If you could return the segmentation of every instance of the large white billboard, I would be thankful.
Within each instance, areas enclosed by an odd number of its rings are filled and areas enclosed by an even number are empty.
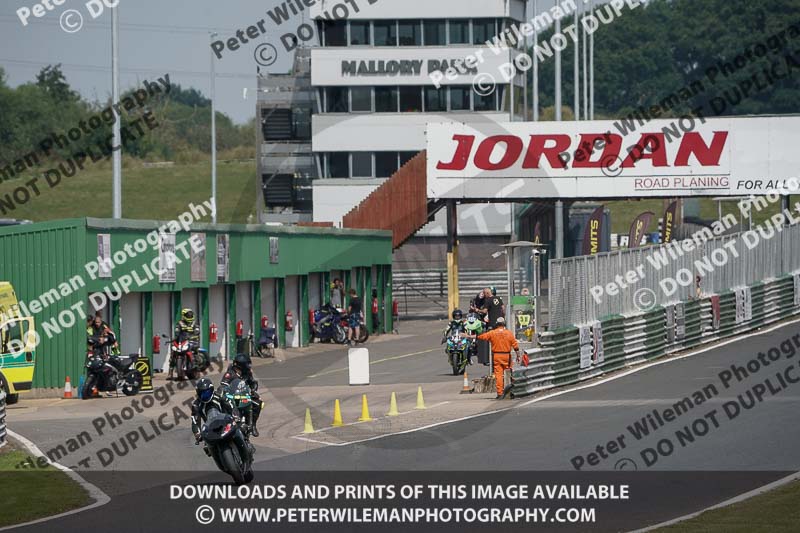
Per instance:
[[[428,187],[430,198],[605,198],[628,197],[729,196],[785,192],[797,193],[800,174],[800,117],[713,118],[687,117],[682,119],[519,123],[498,124],[488,122],[427,124]]]

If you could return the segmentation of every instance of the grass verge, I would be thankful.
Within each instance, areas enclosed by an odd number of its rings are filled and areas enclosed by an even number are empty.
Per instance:
[[[782,533],[797,532],[800,528],[800,506],[796,505],[800,498],[800,481],[796,481],[784,486],[747,500],[727,507],[706,512],[695,518],[669,527],[659,528],[657,532],[682,533]]]
[[[28,459],[27,453],[7,445],[0,452],[0,489],[2,493],[0,500],[0,527],[24,523],[89,505],[92,501],[87,492],[77,483],[61,471],[51,466],[32,469],[20,469],[16,467]]]

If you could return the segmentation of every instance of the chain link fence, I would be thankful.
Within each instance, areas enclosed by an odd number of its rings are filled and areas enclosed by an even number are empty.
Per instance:
[[[651,247],[617,251],[550,261],[550,330],[567,326],[587,324],[609,315],[635,313],[649,310],[656,306],[697,297],[698,291],[702,294],[719,294],[736,287],[778,277],[800,269],[800,225],[776,227],[768,222],[751,231],[716,237],[709,231],[695,235],[693,239]]]

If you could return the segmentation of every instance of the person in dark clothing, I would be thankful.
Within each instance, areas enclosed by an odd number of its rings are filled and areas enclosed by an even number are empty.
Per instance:
[[[485,321],[486,314],[484,309],[486,305],[486,298],[485,289],[480,291],[476,297],[470,302],[470,312],[478,315],[481,321]]]
[[[496,290],[492,288],[486,288],[483,293],[491,295],[486,300],[485,308],[488,321],[488,323],[494,326],[497,322],[497,318],[501,317],[505,318],[505,308],[502,299],[496,295]]]
[[[258,387],[258,381],[253,377],[251,360],[249,356],[245,354],[237,354],[232,363],[228,368],[221,381],[220,386],[223,392],[227,392],[232,382],[237,378],[243,380],[250,387],[252,400],[253,400],[252,425],[251,431],[254,437],[258,437],[257,422],[263,407],[263,403],[257,391]]]
[[[380,326],[380,316],[378,300],[378,296],[377,289],[372,289],[372,319],[373,333],[378,333]]]
[[[349,323],[348,336],[348,340],[351,345],[354,343],[354,339],[358,339],[360,334],[360,330],[361,316],[363,308],[361,300],[358,296],[355,289],[351,288],[349,292],[350,296],[350,302],[348,308]]]
[[[106,356],[106,348],[109,348],[109,352],[114,353],[114,349],[117,345],[116,337],[113,331],[106,322],[103,321],[101,316],[98,312],[91,320],[87,326],[87,347],[90,354]]]
[[[196,396],[191,406],[191,428],[197,445],[201,442],[201,433],[202,425],[207,419],[207,415],[211,408],[215,408],[222,413],[234,415],[234,410],[233,405],[221,395],[215,392],[213,382],[208,378],[201,378],[196,385]]]

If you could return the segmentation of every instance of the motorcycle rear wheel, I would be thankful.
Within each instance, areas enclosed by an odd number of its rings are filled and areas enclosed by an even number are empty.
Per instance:
[[[368,340],[369,336],[369,332],[367,327],[363,324],[361,324],[359,330],[359,335],[357,339],[356,339],[358,343],[364,343]]]
[[[125,383],[122,386],[122,391],[124,395],[128,396],[132,396],[137,395],[142,385],[142,379],[140,375],[133,384]]]
[[[81,392],[81,400],[87,400],[92,398],[92,394],[97,380],[96,376],[93,375],[89,375],[86,380],[83,388]]]
[[[229,442],[228,446],[222,450],[221,455],[222,462],[226,469],[228,474],[232,477],[237,485],[241,485],[247,482],[241,470],[241,459],[234,443]]]

